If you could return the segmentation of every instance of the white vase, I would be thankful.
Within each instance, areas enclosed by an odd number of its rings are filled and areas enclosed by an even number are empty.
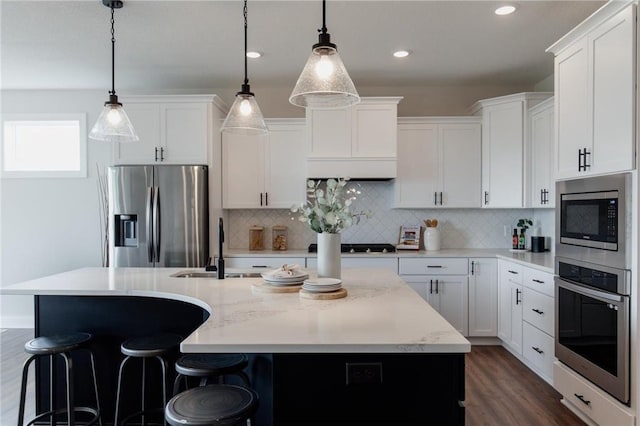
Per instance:
[[[318,233],[317,238],[317,271],[318,277],[341,278],[341,234],[337,233]]]
[[[425,250],[430,251],[436,251],[440,250],[440,233],[438,228],[434,227],[427,227],[424,232],[424,240]]]

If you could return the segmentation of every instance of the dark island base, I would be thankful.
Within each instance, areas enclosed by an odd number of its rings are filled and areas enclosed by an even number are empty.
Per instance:
[[[319,353],[284,353],[280,354],[250,354],[249,373],[253,386],[259,395],[259,407],[254,420],[258,426],[361,425],[464,425],[464,353],[442,354],[417,353],[353,354]],[[209,316],[202,308],[187,303],[158,298],[102,296],[35,296],[36,315],[35,336],[81,331],[93,333],[103,418],[107,425],[113,422],[118,369],[122,356],[119,349],[121,342],[129,338],[169,332],[187,336]],[[74,359],[77,406],[93,404],[88,358],[80,352]],[[126,370],[125,395],[122,412],[127,413],[139,410],[140,363],[129,363]],[[48,381],[48,363],[40,362],[37,367],[36,384],[36,408],[38,412],[46,411],[49,396]],[[157,361],[150,359],[148,365],[148,405],[156,405],[160,398],[160,371]],[[57,391],[57,399],[64,402],[64,392],[61,384]],[[170,354],[171,366],[180,353]],[[58,374],[63,371],[60,364]]]

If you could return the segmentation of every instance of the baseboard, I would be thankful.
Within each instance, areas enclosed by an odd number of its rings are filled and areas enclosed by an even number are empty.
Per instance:
[[[473,346],[500,346],[502,345],[502,341],[497,337],[467,337],[467,339],[471,344]]]

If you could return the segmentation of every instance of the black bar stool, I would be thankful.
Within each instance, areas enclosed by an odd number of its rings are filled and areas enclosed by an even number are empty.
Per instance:
[[[172,398],[166,406],[165,417],[168,423],[173,426],[217,426],[246,425],[257,409],[258,397],[254,390],[242,386],[221,384],[196,387],[178,394]]]
[[[152,357],[159,360],[162,371],[162,386],[163,402],[162,407],[165,407],[167,402],[167,361],[164,356],[177,347],[183,339],[181,336],[173,334],[165,334],[156,336],[135,338],[127,340],[121,344],[121,352],[125,357],[120,364],[117,389],[116,394],[116,405],[114,421],[114,426],[123,425],[127,423],[133,417],[140,415],[142,425],[145,425],[145,414],[152,410],[145,407],[146,359]],[[122,423],[118,423],[120,402],[122,391],[121,387],[124,368],[127,363],[132,358],[142,358],[141,404],[141,410],[129,415],[123,419]],[[153,409],[162,412],[163,408]],[[166,426],[166,419],[164,423]]]
[[[183,380],[185,385],[185,390],[187,387],[187,377],[193,377],[200,378],[200,386],[204,386],[208,384],[209,379],[217,379],[219,384],[224,383],[224,376],[233,375],[240,377],[243,382],[247,387],[251,387],[249,378],[243,370],[248,366],[248,357],[244,354],[185,354],[176,361],[175,366],[177,374],[174,384],[173,395],[178,394],[181,380]]]
[[[72,333],[70,334],[38,337],[27,342],[24,347],[26,352],[33,355],[23,365],[18,420],[18,426],[23,426],[28,372],[29,365],[40,356],[49,356],[50,382],[49,394],[50,398],[49,405],[49,411],[37,415],[26,425],[30,425],[46,417],[50,417],[50,424],[56,424],[55,417],[61,414],[67,414],[67,424],[71,426],[75,425],[75,415],[79,412],[91,414],[91,419],[82,423],[86,425],[91,425],[99,421],[102,426],[94,355],[88,344],[92,340],[92,335],[87,333]],[[74,397],[74,373],[71,353],[78,350],[84,350],[88,352],[90,357],[96,407],[76,407]],[[65,360],[66,398],[66,407],[58,409],[55,402],[56,384],[56,355],[60,355]]]

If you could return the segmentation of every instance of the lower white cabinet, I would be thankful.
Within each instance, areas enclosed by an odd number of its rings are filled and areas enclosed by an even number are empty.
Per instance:
[[[284,264],[296,264],[302,267],[305,267],[305,257],[287,257],[276,256],[272,257],[225,257],[225,267],[244,268],[265,268],[265,270],[274,269],[280,267]]]
[[[510,350],[518,355],[522,355],[522,317],[523,313],[522,294],[522,266],[514,263],[498,260],[499,285],[498,294],[499,299],[498,318],[498,336]]]
[[[556,390],[562,394],[564,404],[584,419],[585,416],[591,419],[591,423],[602,425],[633,426],[635,423],[635,416],[632,409],[623,405],[569,368],[565,366],[558,361],[553,362],[553,370],[554,386]]]
[[[396,257],[372,258],[348,257],[341,257],[341,266],[344,268],[383,268],[388,269],[398,274],[398,260]],[[317,257],[308,257],[306,261],[307,268],[313,270],[317,269]]]
[[[468,300],[467,296],[468,280],[467,276],[447,275],[432,275],[430,276],[403,276],[403,279],[435,309],[457,330],[462,334],[468,336]]]
[[[468,335],[475,337],[489,337],[497,335],[497,321],[498,315],[497,311],[498,293],[497,270],[497,260],[494,258],[468,258],[469,265],[468,302],[469,311],[468,326]]]
[[[554,347],[554,338],[531,325],[524,320],[522,327],[523,327],[523,356],[527,363],[543,378],[549,383],[553,383],[552,379],[553,375]]]

